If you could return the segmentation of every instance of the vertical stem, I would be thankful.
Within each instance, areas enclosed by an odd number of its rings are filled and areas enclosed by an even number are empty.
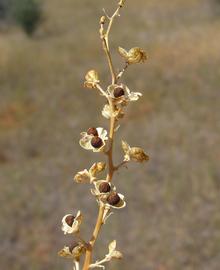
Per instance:
[[[117,82],[117,77],[113,64],[109,47],[109,41],[108,37],[113,23],[114,18],[119,14],[119,11],[122,6],[119,1],[119,7],[117,8],[115,12],[110,19],[106,34],[103,34],[103,25],[101,26],[101,30],[100,32],[104,51],[106,55],[108,62],[112,79],[112,84],[116,84]],[[111,112],[110,124],[109,133],[109,149],[107,153],[108,159],[108,172],[106,180],[110,182],[112,180],[114,172],[113,157],[113,145],[115,129],[115,124],[116,120],[114,116],[113,117],[114,109],[114,105],[112,100],[111,97],[108,97],[108,100]],[[91,263],[92,257],[92,252],[103,222],[103,218],[105,207],[104,205],[100,204],[99,208],[99,212],[93,234],[86,252],[85,259],[83,267],[83,270],[88,270]]]
[[[91,239],[89,243],[89,248],[87,248],[85,259],[84,263],[83,270],[88,270],[91,263],[92,255],[92,251],[98,236],[100,230],[103,223],[103,218],[105,207],[105,206],[101,204],[99,207],[99,212],[96,223],[94,231]],[[109,150],[107,154],[108,156],[108,163],[109,165],[108,170],[107,181],[111,182],[114,173],[113,156],[113,143],[115,128],[115,117],[112,116],[110,120],[109,140],[110,144],[109,145]],[[109,97],[109,101],[112,114],[113,116],[113,111],[114,109],[113,104],[111,99]]]

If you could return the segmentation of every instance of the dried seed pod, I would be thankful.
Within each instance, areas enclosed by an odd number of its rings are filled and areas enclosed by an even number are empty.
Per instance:
[[[118,204],[120,201],[121,200],[119,196],[116,192],[111,193],[108,197],[107,200],[109,204],[114,206]]]
[[[118,98],[124,95],[125,93],[124,89],[121,87],[116,87],[114,90],[113,94],[115,98]]]
[[[91,141],[91,145],[95,148],[100,148],[103,144],[103,142],[101,138],[97,136],[93,137]]]
[[[75,218],[76,217],[72,215],[68,215],[65,220],[67,224],[71,227],[73,224]]]
[[[106,193],[110,192],[111,188],[112,187],[108,184],[110,183],[104,182],[102,182],[99,186],[99,191],[102,193]]]
[[[90,135],[98,136],[98,132],[96,128],[95,127],[91,127],[87,130],[87,134]]]

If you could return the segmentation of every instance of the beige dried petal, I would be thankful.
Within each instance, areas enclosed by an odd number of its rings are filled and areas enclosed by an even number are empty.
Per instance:
[[[111,112],[110,107],[107,103],[105,106],[104,104],[104,107],[102,111],[103,118],[104,116],[106,119],[110,119],[112,115]]]
[[[126,59],[129,64],[133,64],[138,63],[145,62],[147,59],[148,58],[146,52],[140,48],[139,47],[135,47],[135,48],[130,49],[128,53],[127,59]]]
[[[137,162],[142,162],[147,161],[149,160],[149,156],[145,153],[143,149],[139,147],[132,147],[129,152],[129,155],[131,159]]]
[[[91,182],[91,177],[89,172],[87,172],[89,171],[85,169],[85,170],[78,172],[74,177],[74,181],[77,183],[87,183]]]
[[[127,0],[119,0],[119,6],[122,7],[123,7],[126,1]]]
[[[106,166],[106,163],[104,162],[97,162],[99,163],[94,163],[90,169],[89,170],[90,175],[94,177],[99,173],[100,173],[105,170]]]
[[[118,50],[119,54],[123,57],[127,59],[128,55],[128,52],[124,49],[121,47],[119,47]]]
[[[69,249],[69,247],[65,246],[63,249],[58,252],[58,255],[65,258],[73,258],[73,256]]]
[[[122,253],[120,251],[116,251],[116,250],[112,252],[111,257],[114,259],[122,259],[123,257]]]
[[[109,254],[113,252],[114,251],[115,251],[117,243],[116,240],[114,240],[109,244],[108,249],[109,247]]]
[[[86,81],[85,80],[84,86],[88,88],[95,88],[98,83],[100,82],[99,79],[97,71],[93,70],[91,70],[88,72],[87,73],[85,77]]]
[[[122,142],[122,148],[125,154],[128,153],[129,149],[130,151],[130,147],[128,143],[122,140],[121,144]]]

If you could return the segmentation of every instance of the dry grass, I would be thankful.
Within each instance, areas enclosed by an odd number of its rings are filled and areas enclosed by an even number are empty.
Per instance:
[[[145,95],[141,102],[131,106],[118,134],[119,138],[125,138],[131,143],[139,144],[148,150],[151,156],[151,161],[145,168],[132,165],[129,171],[122,171],[116,180],[122,193],[126,194],[128,207],[109,221],[103,232],[105,236],[99,243],[97,254],[102,255],[107,241],[117,238],[119,242],[119,247],[124,251],[125,259],[117,265],[118,269],[163,270],[219,270],[220,260],[220,202],[219,195],[220,127],[219,114],[220,96],[219,37],[220,17],[216,15],[217,4],[207,0],[174,0],[154,1],[137,0],[129,2],[119,23],[114,30],[113,48],[139,45],[149,50],[151,60],[144,66],[131,67],[130,73],[126,74],[126,81],[131,88],[142,91]],[[84,234],[89,234],[95,220],[96,204],[90,196],[87,187],[73,185],[72,176],[76,171],[90,165],[97,157],[80,149],[78,144],[79,132],[89,126],[98,125],[107,125],[97,109],[102,107],[102,98],[96,98],[92,92],[83,89],[82,83],[85,72],[92,67],[96,67],[101,73],[103,80],[108,79],[105,60],[100,50],[101,46],[98,38],[97,25],[102,6],[112,9],[114,3],[99,0],[95,1],[63,0],[47,0],[44,5],[45,21],[33,40],[27,39],[18,29],[12,28],[0,36],[0,162],[1,204],[0,239],[1,269],[19,270],[30,269],[54,270],[69,269],[70,265],[65,261],[57,257],[56,253],[66,242],[59,228],[63,213],[80,208],[85,215]],[[121,154],[119,150],[115,152],[119,160]]]

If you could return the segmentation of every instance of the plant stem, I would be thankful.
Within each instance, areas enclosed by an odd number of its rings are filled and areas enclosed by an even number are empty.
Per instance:
[[[87,249],[84,263],[83,270],[88,270],[91,263],[92,255],[93,248],[97,239],[100,230],[103,223],[103,218],[105,207],[102,203],[99,207],[99,212],[96,223],[94,231],[91,239],[89,243],[90,244],[88,249]],[[114,116],[111,116],[110,122],[109,141],[110,142],[109,147],[109,149],[107,153],[109,166],[108,169],[108,174],[106,180],[110,182],[112,179],[114,173],[113,156],[113,144],[115,129],[115,122],[116,120]],[[112,115],[113,115],[113,110],[114,110],[113,104],[111,99],[107,99],[109,100]]]
[[[107,97],[109,104],[111,112],[110,124],[109,133],[109,149],[107,153],[106,152],[108,159],[108,172],[106,180],[110,182],[112,180],[115,169],[113,163],[113,147],[115,128],[116,119],[114,116],[114,105],[111,97]],[[109,47],[109,34],[115,17],[119,15],[119,10],[123,6],[119,5],[115,12],[109,20],[109,24],[106,33],[104,34],[103,24],[101,24],[101,27],[100,32],[104,51],[106,55],[108,62],[112,79],[112,84],[118,83],[117,82],[117,77],[113,64]],[[99,208],[99,212],[93,234],[86,252],[85,259],[83,267],[83,270],[88,270],[91,263],[92,257],[92,252],[103,222],[103,217],[105,209],[105,205],[101,204],[100,204]],[[98,87],[102,94],[106,96],[105,92],[103,91],[101,87]]]

